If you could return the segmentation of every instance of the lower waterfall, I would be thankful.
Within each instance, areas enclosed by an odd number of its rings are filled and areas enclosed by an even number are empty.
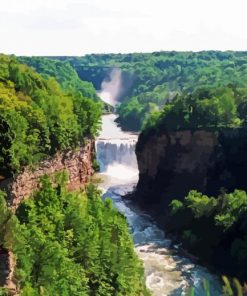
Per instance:
[[[160,230],[149,215],[142,211],[130,201],[123,200],[122,196],[131,191],[136,184],[138,179],[138,171],[135,153],[135,145],[137,141],[137,135],[124,132],[118,127],[114,121],[117,117],[112,114],[108,115],[104,115],[102,119],[102,131],[96,143],[97,158],[100,165],[100,174],[102,181],[101,187],[104,193],[103,198],[111,198],[116,208],[126,216],[135,245],[135,249],[139,257],[143,262],[145,270],[146,284],[153,296],[166,296],[170,295],[175,296],[187,295],[187,291],[189,287],[194,287],[194,296],[200,296],[207,295],[204,291],[204,287],[205,281],[210,285],[211,295],[218,296],[222,295],[220,282],[218,278],[210,273],[207,269],[194,263],[189,259],[181,256],[179,252],[179,246],[173,246],[171,241],[162,230]]]
[[[130,178],[134,177],[137,173],[137,162],[135,156],[135,151],[136,139],[110,139],[106,140],[97,140],[97,158],[100,165],[100,171],[106,173],[107,175],[111,175],[121,179]]]

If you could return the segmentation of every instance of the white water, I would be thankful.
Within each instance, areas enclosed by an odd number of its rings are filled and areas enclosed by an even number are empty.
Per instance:
[[[118,102],[116,98],[118,98],[122,91],[122,75],[121,70],[116,68],[117,69],[113,69],[110,75],[110,78],[106,80],[103,81],[101,85],[101,89],[98,93],[98,94],[103,101],[115,107]]]
[[[171,241],[166,236],[164,232],[160,230],[152,220],[150,216],[140,210],[129,201],[123,200],[122,196],[131,191],[138,180],[138,172],[135,154],[135,145],[137,141],[137,135],[135,135],[121,131],[116,125],[114,121],[116,115],[104,115],[103,120],[102,131],[97,141],[96,147],[97,151],[97,157],[101,167],[101,175],[104,180],[101,187],[104,191],[104,198],[107,197],[111,198],[116,208],[126,216],[135,245],[135,249],[138,255],[144,264],[146,279],[146,284],[154,296],[177,295],[186,295],[187,288],[191,286],[195,288],[195,296],[201,296],[206,295],[203,291],[203,279],[209,282],[211,290],[211,295],[216,296],[222,295],[219,282],[217,278],[209,273],[206,268],[193,264],[189,259],[181,257],[177,249],[173,247]]]

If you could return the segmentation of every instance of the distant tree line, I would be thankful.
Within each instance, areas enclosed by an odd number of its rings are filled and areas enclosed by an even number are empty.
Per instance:
[[[247,81],[247,52],[240,52],[228,51],[224,52],[216,51],[204,51],[199,53],[191,52],[165,52],[122,54],[110,54],[88,55],[84,57],[64,57],[60,58],[63,62],[67,62],[81,75],[90,71],[90,79],[99,85],[98,77],[102,80],[102,76],[108,67],[115,68],[120,68],[132,82],[130,87],[117,111],[119,115],[119,123],[124,127],[131,129],[140,130],[151,113],[161,110],[167,102],[169,102],[178,94],[184,94],[193,93],[196,89],[207,88],[214,88],[227,87],[233,85],[240,88],[245,88]]]

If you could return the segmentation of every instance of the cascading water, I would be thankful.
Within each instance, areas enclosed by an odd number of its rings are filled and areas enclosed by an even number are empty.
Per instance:
[[[103,178],[102,187],[104,191],[104,197],[111,198],[117,209],[125,215],[128,221],[135,245],[136,252],[144,264],[147,285],[153,296],[178,295],[176,296],[186,295],[188,287],[194,287],[195,291],[193,295],[200,296],[206,295],[203,286],[204,281],[208,281],[211,291],[211,295],[216,296],[222,295],[219,280],[214,276],[209,273],[207,269],[194,264],[190,260],[179,255],[179,248],[173,247],[170,240],[166,236],[164,232],[160,230],[148,215],[140,210],[129,201],[123,201],[122,196],[133,189],[138,179],[138,172],[135,153],[135,145],[137,141],[137,135],[123,132],[114,122],[116,116],[112,114],[103,116],[103,120],[102,131],[96,143],[97,157],[100,164],[100,174]]]
[[[108,181],[111,185],[115,183],[116,184],[129,182],[133,182],[137,180],[138,174],[137,163],[135,153],[135,147],[137,140],[137,135],[133,134],[127,134],[122,131],[119,127],[117,127],[114,121],[117,117],[113,114],[103,116],[102,125],[103,127],[100,135],[97,141],[96,149],[97,153],[97,159],[100,165],[100,169],[101,173],[108,177]]]
[[[136,175],[136,170],[137,166],[135,156],[134,158],[136,140],[128,139],[110,139],[106,140],[98,140],[97,145],[97,149],[98,161],[100,165],[101,172],[106,172],[107,175],[111,175],[112,177],[116,176],[121,179],[122,178],[131,177]]]

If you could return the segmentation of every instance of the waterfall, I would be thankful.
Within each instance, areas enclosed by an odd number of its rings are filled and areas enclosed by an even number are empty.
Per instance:
[[[115,107],[118,102],[117,99],[121,94],[122,92],[122,74],[121,69],[118,69],[116,68],[111,71],[110,76],[105,79],[104,80],[101,85],[101,89],[98,93],[99,96],[102,100],[103,101]]]
[[[116,116],[112,114],[103,116],[102,131],[96,142],[97,160],[100,166],[100,172],[114,179],[118,179],[121,183],[125,183],[131,181],[136,181],[138,175],[137,162],[135,152],[135,148],[137,140],[137,135],[124,133],[121,129],[117,127],[114,121]]]
[[[112,140],[98,140],[96,148],[97,150],[97,159],[100,165],[100,171],[109,175],[113,177],[117,177],[121,179],[131,178],[137,174],[137,163],[135,155],[135,151],[136,139],[125,139],[123,140],[115,139]]]

